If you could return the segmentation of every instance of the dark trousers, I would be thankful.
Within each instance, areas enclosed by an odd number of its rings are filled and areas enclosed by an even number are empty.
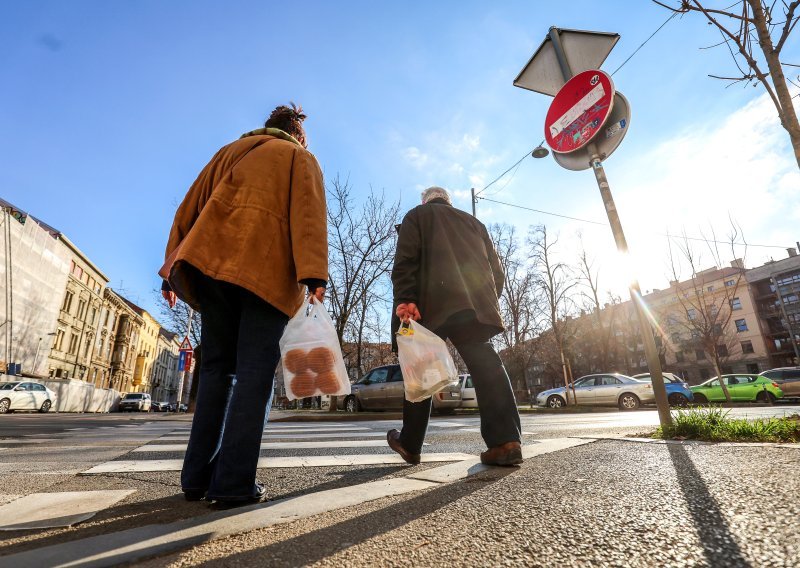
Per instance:
[[[449,338],[465,362],[474,384],[481,418],[481,435],[489,448],[509,442],[521,442],[521,429],[519,413],[509,378],[501,360],[490,342],[489,334],[479,323],[449,323],[434,332],[443,339]],[[404,399],[403,414],[403,426],[400,439],[402,446],[412,454],[421,454],[432,406],[432,398],[417,403],[413,403]]]
[[[231,284],[203,277],[199,287],[202,319],[201,342],[203,351],[195,412],[181,476],[182,490],[208,490],[208,499],[245,500],[253,495],[261,441],[273,388],[274,375],[280,356],[279,341],[289,317],[250,292]]]

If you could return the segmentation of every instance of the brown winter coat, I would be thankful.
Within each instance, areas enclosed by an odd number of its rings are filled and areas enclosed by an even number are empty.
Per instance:
[[[270,134],[248,135],[220,149],[199,175],[176,212],[165,253],[169,284],[178,296],[194,307],[202,310],[195,287],[197,275],[192,266],[209,277],[235,284],[252,292],[287,315],[293,316],[303,302],[303,288],[298,282],[309,279],[328,280],[328,263],[326,201],[321,171],[315,157],[282,131],[269,130]]]

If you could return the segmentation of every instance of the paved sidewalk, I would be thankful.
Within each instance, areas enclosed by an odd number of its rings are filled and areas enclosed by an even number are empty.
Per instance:
[[[796,524],[800,514],[800,448],[720,447],[709,445],[662,445],[603,440],[587,445],[532,458],[519,469],[493,469],[458,482],[327,513],[312,518],[203,544],[183,553],[147,561],[144,566],[331,566],[621,566],[752,566],[795,567],[800,556],[800,534]]]

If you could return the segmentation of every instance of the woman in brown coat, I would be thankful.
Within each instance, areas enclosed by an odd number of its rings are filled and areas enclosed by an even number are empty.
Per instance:
[[[163,295],[172,306],[178,296],[202,313],[201,339],[203,352],[195,413],[181,477],[182,487],[187,501],[205,498],[223,508],[259,501],[266,491],[255,479],[261,441],[275,370],[280,357],[278,342],[288,321],[304,301],[305,286],[322,301],[328,279],[326,205],[322,174],[315,158],[307,149],[301,108],[279,106],[261,128],[220,149],[194,182],[176,213],[166,250]]]

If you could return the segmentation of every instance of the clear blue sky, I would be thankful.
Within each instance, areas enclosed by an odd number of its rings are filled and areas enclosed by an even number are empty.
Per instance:
[[[218,148],[259,125],[274,106],[294,99],[305,107],[311,148],[327,176],[347,175],[359,195],[371,187],[402,198],[405,209],[415,205],[420,187],[436,183],[458,191],[458,206],[470,207],[462,192],[489,181],[540,141],[549,98],[513,87],[511,82],[552,26],[619,32],[622,38],[603,68],[613,70],[669,16],[664,10],[646,1],[498,2],[215,2],[196,1],[26,2],[6,3],[0,27],[0,68],[4,69],[0,101],[0,195],[67,234],[120,287],[154,313],[158,270],[175,207],[201,168]],[[608,162],[609,175],[632,216],[641,217],[654,196],[642,193],[636,164],[665,164],[669,156],[653,156],[653,150],[717,125],[762,94],[760,89],[727,88],[705,75],[730,71],[729,59],[722,49],[699,51],[719,39],[698,16],[673,20],[615,76],[616,87],[630,99],[635,119],[622,148]],[[524,162],[514,178],[495,197],[536,208],[603,220],[604,216],[592,174],[562,171],[550,160]],[[557,220],[481,202],[479,212],[487,222],[506,220],[522,228],[541,221],[571,235],[576,229]],[[757,237],[793,245],[796,218],[773,233],[753,226]],[[601,259],[613,247],[609,231],[587,233]],[[655,210],[658,229],[682,227],[682,218],[661,218]],[[755,180],[769,187],[795,181],[790,178]],[[789,146],[779,131],[777,152],[785,154]],[[653,267],[652,287],[665,278]],[[799,215],[795,190],[792,215]],[[669,200],[669,188],[660,188],[662,198]],[[690,232],[695,218],[687,212]]]

